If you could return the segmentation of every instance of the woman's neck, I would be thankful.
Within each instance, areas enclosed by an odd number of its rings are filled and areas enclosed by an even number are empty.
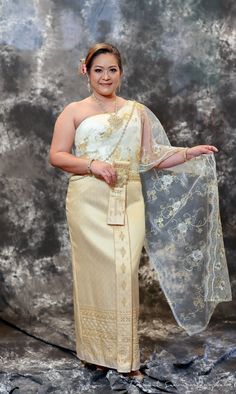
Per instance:
[[[108,102],[115,101],[117,97],[115,93],[115,92],[110,95],[102,95],[96,92],[93,92],[92,95],[93,96],[99,100],[103,102]]]

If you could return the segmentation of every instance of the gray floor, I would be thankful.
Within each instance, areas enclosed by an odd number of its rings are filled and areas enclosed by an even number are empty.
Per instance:
[[[142,383],[122,376],[113,371],[109,371],[107,375],[101,376],[95,371],[83,366],[71,350],[60,348],[28,335],[14,327],[7,324],[2,321],[0,325],[0,357],[1,361],[0,384],[0,393],[29,394],[59,393],[63,394],[86,393],[92,394],[127,393],[161,393],[165,392],[186,394],[207,393],[221,393],[230,394],[236,393],[236,322],[214,323],[205,331],[201,334],[189,337],[171,321],[162,322],[153,320],[152,324],[140,321],[140,334],[141,354],[146,379]]]

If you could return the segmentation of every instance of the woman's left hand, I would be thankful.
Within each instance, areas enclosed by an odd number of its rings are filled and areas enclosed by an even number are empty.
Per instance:
[[[215,146],[209,145],[198,145],[191,148],[188,148],[187,153],[187,158],[188,160],[201,155],[203,154],[207,154],[214,153],[218,152],[218,150]]]

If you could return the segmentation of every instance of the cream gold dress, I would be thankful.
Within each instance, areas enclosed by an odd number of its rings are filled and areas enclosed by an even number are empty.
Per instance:
[[[138,271],[141,251],[144,243],[151,260],[158,272],[160,283],[177,321],[190,335],[205,328],[217,302],[231,300],[230,287],[222,240],[219,218],[217,186],[215,178],[214,159],[212,155],[177,166],[165,172],[157,170],[158,164],[166,158],[183,148],[171,147],[160,123],[153,113],[144,106],[129,100],[118,112],[116,117],[112,114],[100,114],[89,117],[82,121],[76,130],[74,144],[74,154],[79,157],[86,157],[113,163],[117,169],[118,179],[115,187],[109,187],[106,182],[91,175],[72,175],[69,182],[66,204],[66,209],[72,248],[74,303],[77,354],[80,359],[90,363],[101,365],[117,369],[120,373],[140,369],[139,344],[137,331],[139,308]]]

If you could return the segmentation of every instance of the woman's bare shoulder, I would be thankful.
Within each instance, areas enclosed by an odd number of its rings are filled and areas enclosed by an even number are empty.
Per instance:
[[[69,111],[80,111],[88,107],[89,103],[89,98],[85,98],[85,99],[79,101],[75,101],[68,104],[66,106],[64,109],[64,110]]]
[[[91,105],[89,102],[89,98],[88,98],[81,100],[72,102],[66,105],[60,115],[59,118],[65,119],[69,119],[73,120],[74,124],[77,125],[81,122],[88,112]]]

